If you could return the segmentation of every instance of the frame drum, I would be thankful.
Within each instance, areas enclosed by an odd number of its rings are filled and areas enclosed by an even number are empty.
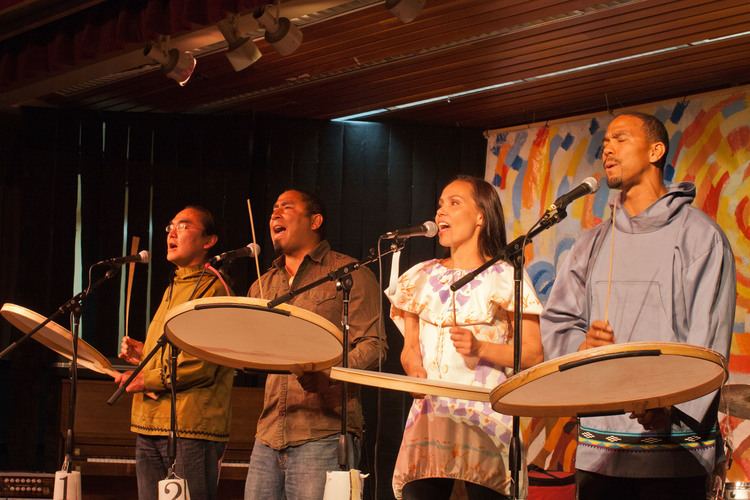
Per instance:
[[[33,335],[32,339],[36,340],[67,359],[72,359],[72,335],[70,331],[52,320]],[[78,343],[78,365],[93,371],[115,377],[119,376],[119,372],[114,369],[108,359],[92,346],[79,338]],[[21,331],[27,333],[46,320],[44,316],[18,305],[5,303],[0,310],[3,317]]]
[[[337,367],[333,367],[331,371],[331,379],[364,385],[419,394],[448,397],[476,401],[489,402],[490,389],[484,387],[461,384],[438,380],[419,378],[396,374],[365,370]]]
[[[177,306],[168,313],[165,320],[165,333],[170,342],[191,355],[217,364],[240,369],[291,372],[324,370],[338,363],[342,356],[342,332],[326,319],[310,311],[288,304],[282,304],[274,308],[267,308],[268,300],[245,297],[228,297],[224,296],[196,299]]]
[[[492,390],[490,397],[494,410],[507,415],[562,417],[619,414],[665,407],[698,398],[720,388],[728,376],[726,362],[723,356],[709,349],[680,343],[657,343],[638,342],[598,347],[552,359],[517,374]]]

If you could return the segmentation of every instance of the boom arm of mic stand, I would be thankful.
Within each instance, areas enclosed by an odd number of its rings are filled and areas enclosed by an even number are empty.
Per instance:
[[[531,242],[534,236],[556,224],[567,216],[566,209],[558,210],[553,204],[532,228],[529,233],[518,237],[506,245],[499,254],[494,257],[452,284],[450,287],[451,291],[455,292],[471,281],[482,272],[493,265],[500,260],[511,261],[522,252],[525,245]]]
[[[137,366],[125,382],[120,385],[120,386],[107,401],[107,405],[113,405],[122,395],[130,384],[143,369],[148,362],[156,353],[160,349],[167,343],[167,339],[166,335],[162,334],[157,341],[156,345],[154,347],[147,355]]]
[[[336,281],[365,265],[372,263],[378,259],[378,255],[374,255],[357,262],[347,264],[329,273],[325,276],[315,281],[301,287],[292,290],[291,291],[268,302],[267,307],[273,308],[292,299],[294,297],[306,291],[316,287],[328,281]],[[405,239],[400,239],[387,251],[381,254],[380,257],[393,253],[404,248],[405,244]]]
[[[33,336],[48,324],[63,314],[81,306],[81,302],[94,290],[105,281],[116,275],[118,269],[111,269],[101,278],[85,290],[79,293],[67,301],[62,305],[51,315],[33,329],[11,344],[0,353],[0,359],[3,359],[13,351]]]

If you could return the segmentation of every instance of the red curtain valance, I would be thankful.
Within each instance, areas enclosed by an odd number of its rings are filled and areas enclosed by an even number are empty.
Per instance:
[[[133,44],[144,44],[162,34],[174,36],[188,31],[196,26],[206,26],[217,22],[225,17],[228,12],[245,13],[272,0],[122,0],[118,1],[108,1],[0,42],[0,88],[10,88],[41,77],[55,74],[80,64],[94,62],[111,56]],[[0,0],[0,8],[6,9],[20,0]]]

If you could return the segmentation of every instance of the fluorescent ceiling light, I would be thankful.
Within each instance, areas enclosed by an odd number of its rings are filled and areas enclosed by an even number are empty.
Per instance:
[[[628,56],[621,57],[601,62],[584,65],[568,69],[527,77],[522,79],[509,81],[460,92],[453,93],[411,102],[340,117],[333,119],[333,121],[347,121],[368,116],[372,116],[442,101],[449,101],[456,98],[479,94],[503,88],[555,77],[619,63],[681,50],[695,46],[715,43],[750,35],[750,31],[746,31],[720,37],[682,44]]]

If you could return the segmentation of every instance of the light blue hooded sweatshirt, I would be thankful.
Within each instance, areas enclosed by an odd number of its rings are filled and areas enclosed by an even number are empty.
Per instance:
[[[633,218],[628,215],[617,198],[612,269],[613,273],[608,312],[616,343],[637,342],[677,342],[710,348],[727,357],[730,349],[736,299],[736,281],[734,259],[728,240],[717,224],[704,213],[690,205],[695,196],[695,186],[689,182],[673,186],[646,210]],[[683,477],[710,474],[717,460],[723,459],[721,438],[716,428],[717,391],[695,400],[676,405],[672,412],[673,425],[670,432],[647,431],[635,420],[626,415],[580,418],[576,469],[617,477]],[[578,350],[592,321],[604,319],[609,274],[612,232],[610,219],[579,236],[560,268],[541,319],[541,327],[545,358],[550,359]]]

